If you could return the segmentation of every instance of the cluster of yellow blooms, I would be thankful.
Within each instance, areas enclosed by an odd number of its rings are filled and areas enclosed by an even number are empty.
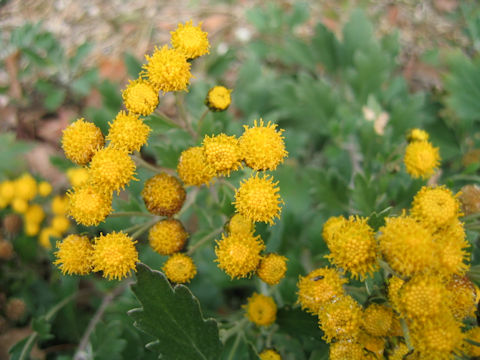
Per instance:
[[[480,327],[473,328],[465,334],[463,320],[473,317],[476,309],[478,290],[466,276],[469,256],[463,223],[458,219],[462,214],[459,198],[444,186],[425,186],[415,195],[409,212],[396,217],[387,217],[384,225],[375,233],[368,223],[368,219],[355,216],[347,219],[342,216],[330,218],[324,225],[322,235],[331,253],[327,258],[336,266],[316,269],[306,276],[298,278],[298,300],[303,309],[317,316],[326,341],[331,342],[330,359],[383,359],[387,343],[393,348],[388,359],[402,359],[409,353],[408,359],[452,359],[463,352],[471,356],[479,356],[479,348],[462,341],[465,337],[480,341]],[[344,286],[349,281],[347,276],[364,279],[378,269],[381,264],[388,274],[388,297],[384,303],[367,303],[364,308],[345,291]]]
[[[407,135],[407,140],[409,143],[405,149],[404,162],[407,172],[414,178],[420,178],[427,179],[431,177],[440,163],[439,149],[434,147],[428,140],[430,135],[426,131],[419,129],[411,129]]]
[[[0,183],[0,208],[5,208],[9,206],[13,212],[23,216],[24,233],[29,236],[38,236],[38,240],[41,245],[46,248],[51,248],[50,237],[61,237],[70,228],[70,222],[66,216],[65,198],[59,195],[53,197],[50,206],[50,211],[46,212],[43,206],[45,202],[43,199],[47,198],[52,192],[52,188],[51,184],[45,181],[37,182],[32,175],[26,173],[15,179],[11,180],[6,180]],[[42,225],[49,214],[49,224],[42,228]]]

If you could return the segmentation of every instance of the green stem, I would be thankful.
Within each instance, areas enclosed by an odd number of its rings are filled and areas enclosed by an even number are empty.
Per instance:
[[[409,350],[411,351],[414,349],[411,343],[410,335],[408,327],[405,320],[404,319],[400,319],[400,322],[403,333],[404,334],[405,342]]]
[[[204,119],[205,119],[206,115],[208,114],[210,109],[208,107],[202,114],[197,123],[197,134],[196,132],[197,137],[199,136],[201,129],[202,124]]]
[[[242,335],[243,334],[239,331],[236,336],[235,341],[232,347],[227,360],[231,360],[233,359],[237,348],[240,342],[240,340]]]
[[[164,172],[170,175],[175,175],[175,171],[172,169],[161,167],[154,165],[151,164],[144,160],[141,156],[133,154],[132,157],[137,164],[137,165],[156,173]]]
[[[475,175],[458,174],[450,177],[449,180],[453,181],[457,180],[470,181],[476,182],[480,182],[480,177]]]
[[[135,240],[152,226],[156,223],[158,222],[158,218],[156,216],[154,219],[146,223],[135,232],[131,235],[131,238]]]
[[[220,178],[219,180],[218,178],[218,182],[221,184],[226,186],[232,190],[234,194],[235,194],[237,190],[231,183],[224,179]]]
[[[136,230],[143,226],[145,224],[141,223],[143,224],[137,224],[130,227],[122,230],[124,233],[128,233]]]
[[[154,217],[155,215],[149,213],[141,212],[129,211],[131,212],[125,211],[127,212],[116,212],[109,215],[109,217],[122,217],[127,216],[136,217]]]
[[[179,128],[183,128],[180,125],[165,114],[159,110],[158,109],[154,112],[156,112],[156,114],[160,116],[163,120],[171,125],[176,127]]]
[[[182,208],[176,216],[179,217],[189,209],[195,202],[197,195],[199,191],[199,188],[194,188],[194,190],[187,196],[187,200],[183,207]]]
[[[232,327],[224,332],[221,337],[221,340],[223,344],[226,344],[227,340],[235,333],[241,329],[248,323],[248,319],[245,317],[240,320]]]
[[[223,227],[222,227],[215,230],[208,234],[203,237],[190,247],[187,253],[188,255],[192,255],[195,251],[205,243],[222,232],[223,231]]]
[[[175,97],[177,106],[179,110],[179,112],[180,118],[183,124],[183,128],[195,139],[197,138],[197,134],[196,133],[193,129],[188,118],[188,116],[186,112],[183,99],[183,95],[178,92],[175,92]]]

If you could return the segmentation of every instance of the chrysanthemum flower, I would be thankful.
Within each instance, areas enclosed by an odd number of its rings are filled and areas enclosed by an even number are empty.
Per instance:
[[[26,235],[29,236],[33,236],[37,235],[40,231],[40,224],[35,222],[27,221],[25,221],[24,224],[24,230]]]
[[[230,172],[238,169],[241,165],[241,155],[238,140],[235,136],[228,136],[225,134],[219,134],[219,135],[210,137],[206,135],[203,141],[203,147],[207,161],[216,172],[229,176]]]
[[[398,277],[394,276],[389,279],[388,284],[388,298],[390,303],[395,311],[400,312],[400,294],[399,292],[403,285],[404,285],[405,281]]]
[[[365,278],[368,274],[373,272],[378,267],[377,252],[378,251],[373,229],[367,223],[367,219],[365,218],[351,216],[343,225],[337,229],[337,233],[332,235],[332,240],[327,244],[332,254],[327,256],[333,264],[350,272],[354,278]]]
[[[90,179],[94,185],[106,193],[110,193],[114,191],[118,192],[126,186],[134,178],[136,166],[134,162],[126,152],[110,147],[106,147],[106,148],[99,150],[93,157],[90,164],[89,171]]]
[[[176,253],[169,257],[163,267],[165,274],[169,280],[175,283],[188,283],[192,279],[193,279],[197,272],[196,267],[191,257],[181,253]]]
[[[156,175],[145,182],[144,188],[141,193],[148,211],[154,214],[164,216],[172,216],[180,210],[186,198],[186,192],[180,183],[176,178],[165,173],[161,173]]]
[[[15,180],[14,184],[15,190],[15,198],[17,198],[28,201],[33,199],[37,194],[37,181],[29,174],[27,173],[22,175],[22,176]]]
[[[281,358],[280,354],[276,351],[272,349],[266,349],[268,350],[264,350],[259,354],[260,360],[281,360]]]
[[[19,214],[24,214],[28,209],[28,202],[25,200],[21,198],[14,198],[11,204],[12,208],[13,211]]]
[[[200,186],[204,184],[208,186],[213,177],[216,175],[216,171],[207,161],[203,147],[197,147],[192,147],[186,150],[181,153],[177,167],[177,172],[183,183],[187,186]]]
[[[270,285],[274,285],[278,284],[285,275],[287,268],[286,261],[287,263],[287,258],[284,256],[272,253],[271,253],[264,256],[261,260],[259,266],[257,270],[257,275],[261,280]]]
[[[186,90],[192,76],[190,70],[191,66],[184,53],[175,49],[169,49],[167,45],[166,45],[159,49],[156,47],[152,56],[146,55],[147,64],[143,65],[144,73],[143,73],[156,90],[165,92]]]
[[[260,236],[255,236],[252,234],[241,233],[239,234],[231,234],[228,236],[222,235],[222,239],[216,242],[217,244],[215,251],[217,258],[215,261],[218,263],[218,267],[223,270],[232,278],[242,278],[246,277],[256,270],[259,264],[261,258],[260,253],[265,247],[265,246]]]
[[[148,236],[150,245],[153,249],[153,250],[162,255],[170,255],[183,249],[188,237],[188,234],[185,230],[181,222],[175,219],[164,219],[155,224],[150,230]]]
[[[51,244],[50,239],[53,238],[60,238],[61,234],[56,230],[51,227],[46,227],[41,230],[39,235],[38,237],[38,241],[41,246],[46,249],[50,249],[52,247]]]
[[[265,125],[261,118],[260,121],[254,120],[254,126],[250,128],[246,125],[244,127],[245,129],[243,134],[239,139],[240,150],[243,158],[247,166],[255,170],[275,170],[278,165],[283,162],[284,158],[287,157],[288,153],[285,149],[284,139],[282,135],[283,129],[277,131],[276,129],[277,125],[269,122]]]
[[[52,185],[46,181],[43,181],[38,184],[38,192],[40,196],[45,197],[49,195],[52,191]]]
[[[127,152],[140,151],[141,147],[146,143],[151,130],[149,126],[147,126],[139,116],[131,113],[128,114],[121,110],[117,115],[113,122],[109,123],[110,127],[106,139],[110,141],[110,146]]]
[[[68,126],[63,132],[62,143],[62,147],[67,158],[79,165],[86,165],[91,159],[97,150],[98,150],[104,146],[104,138],[100,129],[91,122],[86,122],[82,117]]]
[[[466,249],[470,246],[465,237],[465,231],[462,222],[457,219],[451,223],[434,233],[437,250],[437,257],[439,261],[438,266],[438,272],[447,276],[454,274],[461,275],[465,274],[469,268],[468,262],[470,255]]]
[[[329,354],[329,360],[365,360],[364,350],[363,352],[363,346],[351,339],[346,339],[348,340],[343,340],[335,342],[330,345]]]
[[[43,221],[45,217],[45,213],[43,209],[40,205],[36,204],[31,204],[28,208],[24,215],[25,222],[29,222],[39,224]]]
[[[362,328],[369,334],[376,337],[382,337],[387,336],[392,324],[394,314],[391,308],[383,305],[372,303],[364,310]]]
[[[409,143],[411,142],[420,141],[428,141],[429,139],[429,134],[424,130],[416,128],[414,128],[409,130],[406,136],[406,138]]]
[[[51,209],[54,215],[63,215],[67,213],[67,210],[69,201],[67,197],[68,196],[64,196],[56,195],[53,199],[51,205]]]
[[[62,215],[57,215],[52,219],[51,226],[60,233],[62,234],[66,232],[69,228],[70,226],[70,222],[67,217],[66,217]]]
[[[322,233],[322,237],[327,245],[333,241],[334,236],[339,234],[338,228],[339,230],[347,221],[345,217],[343,216],[338,216],[336,217],[331,217],[324,223]]]
[[[380,250],[383,256],[393,270],[403,276],[411,276],[424,270],[429,269],[437,264],[435,249],[432,233],[413,217],[407,216],[394,217],[386,218],[386,225],[380,228],[378,237]]]
[[[11,202],[11,201],[15,196],[15,186],[14,181],[11,181],[7,180],[0,183],[0,197],[5,200],[7,204]]]
[[[237,213],[232,216],[229,221],[227,225],[227,231],[232,234],[249,234],[253,233],[255,229],[255,225],[254,224],[251,220]]]
[[[233,91],[223,86],[215,86],[210,89],[205,100],[205,105],[211,110],[217,112],[226,110],[230,106],[231,102],[231,97],[230,93]]]
[[[423,323],[430,321],[438,315],[449,310],[445,301],[447,298],[447,292],[443,283],[436,277],[428,275],[417,275],[404,284],[399,293],[399,308],[402,316],[411,321]]]
[[[447,284],[446,287],[448,294],[448,304],[453,315],[459,322],[468,317],[474,317],[478,300],[475,285],[465,276],[462,277],[458,276],[453,276]]]
[[[430,142],[426,141],[414,141],[407,145],[405,152],[404,161],[407,172],[414,178],[420,178],[427,179],[431,177],[440,163],[440,158],[438,148],[434,148]]]
[[[158,92],[151,83],[141,78],[139,78],[133,81],[130,81],[127,87],[122,93],[122,97],[126,108],[129,112],[146,116],[150,115],[157,108],[159,101]]]
[[[94,239],[92,264],[93,264],[93,271],[103,271],[103,277],[110,279],[121,279],[128,276],[132,270],[135,270],[138,259],[138,253],[135,247],[136,241],[134,240],[126,234],[121,232],[113,232],[108,234],[99,236]]]
[[[428,226],[432,227],[433,229],[448,225],[450,223],[461,215],[460,203],[456,196],[451,192],[452,191],[444,186],[431,187],[425,186],[414,196],[411,208],[411,212],[412,216],[418,219]]]
[[[95,187],[87,184],[68,192],[67,191],[68,201],[68,207],[67,209],[68,215],[75,219],[77,223],[87,226],[95,226],[104,220],[112,211],[112,195],[100,191]]]
[[[67,169],[66,174],[72,187],[78,187],[84,184],[88,181],[89,177],[89,173],[87,169],[88,168],[81,167],[77,167],[79,168],[71,168]]]
[[[320,327],[324,332],[324,340],[330,342],[334,339],[340,340],[345,339],[354,339],[358,337],[360,330],[360,326],[362,319],[362,308],[353,298],[347,295],[326,304],[323,310],[319,314],[319,321]]]
[[[463,349],[466,355],[470,356],[471,357],[476,357],[480,356],[480,346],[477,346],[470,343],[465,340],[463,343]],[[480,343],[480,327],[476,326],[469,330],[465,333],[465,339],[471,340]]]
[[[302,308],[314,314],[318,314],[328,303],[334,301],[344,295],[343,284],[347,283],[346,279],[340,277],[339,273],[335,269],[329,268],[319,268],[309,273],[306,277],[299,276],[299,280],[297,284],[298,290],[298,301],[301,305]]]
[[[59,249],[54,253],[57,260],[53,263],[61,270],[63,274],[76,275],[84,275],[90,273],[92,269],[92,263],[93,247],[87,236],[82,236],[73,234],[68,236],[62,241],[57,241],[56,246]]]
[[[399,343],[393,350],[391,354],[389,355],[388,359],[391,360],[403,360],[405,357],[410,351],[406,344],[404,343]]]
[[[171,42],[173,47],[180,52],[181,52],[189,59],[194,59],[198,57],[209,53],[209,48],[208,33],[201,30],[201,22],[195,27],[191,19],[184,24],[179,23],[177,29],[171,32]]]
[[[280,206],[283,202],[281,199],[279,193],[278,182],[273,182],[273,178],[266,175],[259,177],[258,173],[246,180],[243,180],[235,194],[235,199],[234,204],[237,212],[254,222],[265,222],[272,225],[275,218],[279,218],[281,210]]]
[[[266,296],[262,294],[255,293],[247,299],[247,304],[242,306],[246,311],[246,315],[249,320],[255,324],[259,326],[268,326],[274,323],[276,319],[277,306],[272,297]]]

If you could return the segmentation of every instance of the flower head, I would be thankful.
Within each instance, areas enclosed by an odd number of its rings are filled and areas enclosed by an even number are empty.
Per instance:
[[[45,197],[49,195],[52,191],[52,185],[46,181],[43,181],[38,184],[38,191],[39,195]]]
[[[208,186],[213,177],[217,174],[215,170],[207,161],[203,147],[197,147],[192,147],[182,152],[180,156],[177,168],[177,172],[183,183],[187,186],[200,186],[204,184]]]
[[[192,20],[191,20],[183,24],[179,23],[177,29],[171,33],[171,41],[173,48],[184,54],[187,59],[194,59],[198,57],[209,53],[209,48],[208,33],[201,30],[201,21],[198,26],[194,26]]]
[[[128,276],[132,270],[135,270],[138,259],[138,253],[135,247],[136,242],[126,234],[121,232],[114,232],[100,236],[94,239],[92,265],[93,263],[93,271],[103,271],[103,277],[110,279],[121,279]]]
[[[215,86],[210,89],[205,100],[205,105],[211,110],[217,112],[226,110],[230,106],[231,102],[231,95],[229,94],[233,91],[222,86]]]
[[[274,285],[278,284],[285,275],[287,268],[286,261],[287,263],[287,258],[278,254],[270,253],[263,257],[260,262],[259,266],[257,270],[257,274],[260,279],[266,283],[270,285]]]
[[[394,314],[391,308],[383,305],[372,303],[364,310],[363,319],[363,323],[362,325],[365,331],[369,334],[376,337],[382,337],[387,336],[391,327],[393,320]]]
[[[327,257],[338,267],[343,268],[351,273],[353,277],[359,277],[364,278],[369,273],[373,272],[378,267],[377,256],[377,246],[373,229],[367,223],[367,218],[353,217],[344,222],[343,226],[339,227],[332,240],[327,244],[332,254]]]
[[[281,358],[280,354],[276,351],[272,349],[267,349],[265,350],[264,350],[259,354],[260,360],[281,360]]]
[[[459,322],[468,317],[474,317],[478,300],[475,285],[465,276],[462,277],[458,276],[453,276],[447,284],[446,287],[448,294],[448,304],[453,315]]]
[[[104,138],[100,129],[91,122],[86,122],[82,117],[68,126],[63,132],[62,143],[62,147],[67,158],[79,165],[86,165],[91,159],[97,150],[104,146]]]
[[[343,285],[348,281],[344,278],[341,278],[339,274],[335,269],[329,268],[319,268],[314,270],[304,277],[300,276],[297,284],[298,290],[298,301],[301,305],[302,308],[314,314],[318,314],[325,306],[327,304],[339,298],[344,295]]]
[[[422,177],[424,179],[428,179],[433,175],[435,170],[440,165],[440,158],[438,148],[434,148],[430,142],[426,141],[414,141],[407,145],[405,152],[404,161],[407,172],[414,178]]]
[[[429,139],[429,134],[424,130],[416,128],[414,128],[409,130],[406,136],[406,138],[409,143],[417,141],[428,141]]]
[[[146,55],[147,64],[143,65],[144,74],[148,79],[155,89],[165,92],[186,90],[192,76],[190,70],[191,66],[184,53],[175,49],[169,49],[167,45],[166,45],[159,49],[156,47],[152,56]]]
[[[222,235],[222,239],[216,242],[215,253],[217,257],[216,262],[218,263],[218,267],[223,270],[232,278],[242,278],[246,277],[257,269],[261,258],[259,253],[264,249],[265,245],[259,236],[254,236],[251,232],[250,234],[242,233],[232,234],[228,236]]]
[[[237,170],[241,165],[241,157],[238,139],[234,136],[228,136],[225,134],[219,134],[219,135],[210,137],[206,135],[203,141],[203,147],[207,161],[215,171],[221,174],[229,175],[231,171]]]
[[[353,298],[347,295],[326,304],[324,309],[319,314],[319,321],[320,327],[324,332],[324,338],[328,343],[335,339],[339,340],[344,339],[353,339],[357,338],[360,331],[360,326],[362,319],[362,308]]]
[[[269,122],[266,125],[261,118],[260,121],[255,120],[253,127],[244,126],[245,130],[243,134],[239,139],[239,144],[241,153],[246,165],[255,170],[275,170],[278,165],[282,163],[285,157],[287,157],[288,153],[285,149],[284,139],[282,135],[283,130],[276,130],[277,125]]]
[[[146,116],[150,115],[157,108],[159,101],[158,92],[151,83],[139,77],[137,80],[131,81],[122,93],[122,97],[126,108],[129,112]]]
[[[150,230],[148,236],[150,245],[153,249],[153,250],[162,255],[170,255],[183,249],[188,237],[188,234],[185,230],[181,222],[175,219],[164,219],[155,224]]]
[[[28,201],[33,199],[37,194],[38,189],[36,180],[29,174],[27,173],[22,175],[22,176],[15,180],[14,184],[15,190],[15,198],[16,198]]]
[[[23,214],[27,211],[28,207],[28,203],[27,200],[20,198],[14,198],[11,205],[13,211],[19,214]]]
[[[120,111],[112,123],[109,123],[110,127],[109,132],[106,139],[110,141],[110,145],[115,148],[129,152],[140,151],[141,147],[146,143],[151,129],[137,115]]]
[[[69,228],[70,226],[70,222],[67,217],[66,217],[62,215],[57,215],[52,219],[51,226],[60,233],[62,234],[66,232]]]
[[[60,238],[61,234],[56,230],[51,227],[46,227],[41,230],[39,235],[38,237],[38,241],[41,246],[46,249],[50,249],[52,247],[51,244],[50,239],[53,238]]]
[[[457,219],[451,223],[443,227],[433,234],[436,242],[437,256],[439,261],[438,271],[444,275],[449,276],[453,274],[462,275],[466,273],[469,267],[467,263],[470,257],[469,253],[466,249],[470,246],[465,237],[465,231],[462,222]]]
[[[388,284],[388,298],[390,303],[395,311],[399,312],[400,304],[400,296],[399,292],[403,285],[404,285],[405,281],[398,277],[394,276],[389,279]]]
[[[176,253],[169,257],[163,267],[165,274],[170,281],[177,283],[188,283],[192,279],[193,279],[197,272],[196,267],[191,257],[181,253]]]
[[[255,228],[255,226],[253,222],[249,219],[237,213],[232,216],[229,221],[227,225],[227,231],[232,234],[250,234],[254,232]]]
[[[259,177],[258,173],[241,183],[239,188],[235,194],[235,200],[234,204],[237,212],[254,222],[265,222],[270,224],[274,224],[274,219],[280,216],[281,207],[280,206],[283,202],[278,194],[279,190],[277,186],[278,182],[273,183],[273,178],[266,175]]]
[[[329,354],[329,360],[365,360],[364,350],[363,352],[363,346],[351,339],[346,339],[348,340],[343,340],[335,342],[330,345]]]
[[[90,178],[93,184],[104,192],[109,193],[116,191],[118,192],[126,186],[134,177],[136,168],[134,162],[126,152],[110,147],[106,147],[106,148],[99,150],[93,157],[90,164],[89,171]]]
[[[45,217],[45,213],[43,209],[40,205],[36,204],[31,204],[28,208],[24,215],[25,222],[30,223],[28,222],[39,224],[42,222]]]
[[[266,296],[262,294],[255,293],[247,299],[247,304],[242,306],[246,311],[246,315],[249,320],[255,324],[259,326],[269,326],[275,322],[276,318],[277,307],[272,297]]]
[[[161,173],[156,175],[145,182],[142,192],[142,196],[148,211],[154,214],[164,216],[172,216],[180,210],[186,198],[186,192],[180,183],[176,178],[165,173]]]
[[[54,215],[63,215],[67,213],[67,209],[69,201],[67,196],[63,196],[57,195],[53,198],[51,205],[51,209]]]
[[[15,185],[14,181],[11,181],[7,180],[0,183],[0,196],[6,203],[7,204],[11,202],[11,201],[15,196]]]
[[[67,209],[68,215],[75,219],[77,223],[87,226],[95,226],[104,220],[112,212],[112,198],[111,194],[107,194],[98,190],[96,187],[86,184],[67,192],[68,202],[68,207]]]
[[[344,225],[345,225],[347,221],[344,216],[338,216],[336,217],[331,217],[324,223],[322,232],[322,236],[324,240],[327,245],[333,241],[333,239],[339,232],[338,230]]]
[[[456,196],[452,194],[451,190],[443,186],[432,187],[424,186],[414,197],[412,204],[411,211],[412,216],[418,219],[428,226],[434,229],[447,225],[456,219],[461,215],[460,203]]]
[[[89,177],[89,173],[87,169],[88,168],[81,167],[77,167],[79,168],[69,168],[66,173],[67,176],[72,187],[76,187],[80,186],[84,184],[88,181]]]
[[[59,249],[54,253],[57,260],[53,263],[57,265],[63,274],[76,275],[85,275],[91,272],[92,268],[92,263],[93,247],[88,237],[77,235],[70,235],[61,241],[57,241],[56,246]]]
[[[480,346],[474,345],[469,342],[465,341],[464,341],[463,345],[463,349],[466,354],[467,355],[471,357],[476,357],[480,356]],[[465,333],[465,339],[472,340],[478,343],[480,343],[480,327],[476,326],[469,330]]]
[[[391,354],[389,355],[388,359],[391,360],[403,360],[405,357],[410,351],[410,350],[406,344],[404,343],[399,343],[393,350]]]

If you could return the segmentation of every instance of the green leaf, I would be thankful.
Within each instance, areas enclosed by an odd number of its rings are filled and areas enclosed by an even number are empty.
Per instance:
[[[93,47],[93,43],[85,42],[83,44],[78,47],[74,56],[69,59],[70,68],[74,70],[74,71],[80,66],[81,62],[85,59],[92,49]]]
[[[322,338],[323,334],[318,325],[318,320],[313,316],[305,312],[298,308],[293,308],[286,306],[277,311],[277,318],[276,322],[279,326],[279,331],[286,333],[294,337],[299,337],[303,336],[312,337],[319,340]]]
[[[95,330],[90,339],[94,356],[94,359],[103,360],[114,360],[122,358],[121,354],[127,344],[126,340],[122,339],[121,338],[123,328],[120,321],[114,321],[107,324],[103,323],[99,323],[95,328]]]
[[[25,359],[25,354],[30,354],[31,351],[35,342],[33,341],[29,341],[31,337],[27,337],[22,340],[18,342],[9,349],[10,359],[11,360],[16,360]]]
[[[37,332],[39,340],[46,340],[50,339],[54,337],[55,336],[51,334],[51,325],[45,317],[46,316],[43,316],[32,320],[32,327],[35,332]]]
[[[143,307],[131,310],[129,314],[135,321],[135,326],[158,339],[146,346],[162,355],[165,359],[214,360],[219,359],[222,348],[219,338],[217,323],[212,319],[204,320],[201,311],[199,303],[187,287],[183,285],[172,287],[163,273],[152,270],[145,265],[140,263],[137,270],[137,283],[131,287]]]
[[[133,78],[137,78],[142,68],[142,64],[141,63],[136,57],[129,53],[124,53],[124,60],[127,70],[128,75]]]

